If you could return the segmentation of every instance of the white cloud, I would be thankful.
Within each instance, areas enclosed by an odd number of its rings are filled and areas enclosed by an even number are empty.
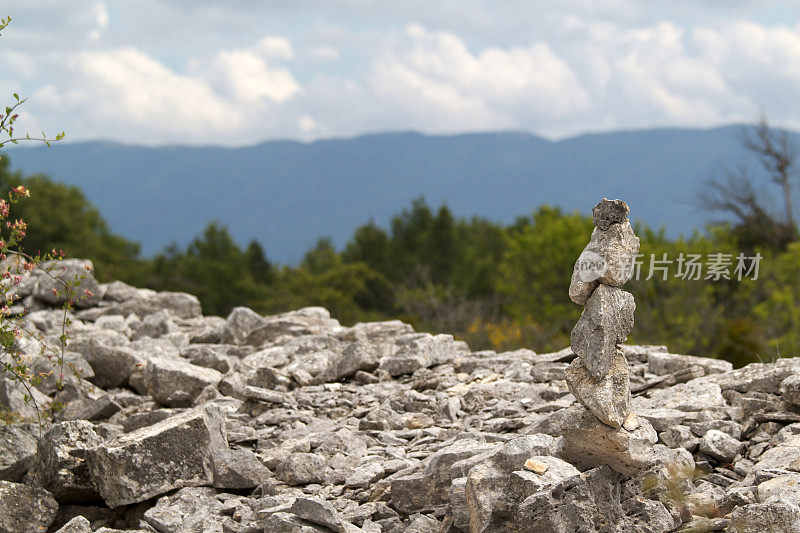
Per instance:
[[[274,102],[281,103],[296,95],[300,88],[298,84],[288,69],[277,67],[270,67],[264,59],[251,50],[235,50],[221,52],[206,66],[195,70],[211,83],[219,83],[224,90],[232,93],[233,98],[250,103],[256,103],[262,100],[269,100]]]
[[[240,127],[243,121],[241,114],[231,109],[227,102],[215,93],[204,81],[174,72],[161,63],[133,48],[122,48],[102,51],[81,52],[65,62],[68,83],[55,94],[51,89],[44,93],[45,100],[64,106],[81,116],[85,123],[102,131],[112,130],[118,135],[126,130],[134,129],[145,139],[152,136],[162,139],[171,137],[193,139],[207,137],[209,131]]]
[[[310,133],[314,131],[320,127],[311,115],[302,115],[298,120],[298,126],[303,132]]]
[[[386,51],[371,65],[370,84],[379,95],[415,113],[436,129],[452,130],[481,127],[521,127],[514,116],[519,115],[536,119],[551,119],[576,113],[587,108],[590,99],[568,64],[554,53],[547,43],[535,42],[529,46],[508,48],[488,47],[473,54],[462,39],[450,32],[431,32],[418,25],[409,25],[399,43]]]
[[[800,110],[794,104],[800,85],[800,9],[791,17],[768,16],[759,2],[679,2],[681,12],[663,0],[649,5],[631,0],[542,2],[470,0],[427,1],[301,0],[289,4],[259,3],[232,0],[223,7],[207,0],[77,0],[68,4],[55,0],[34,0],[13,9],[14,22],[0,40],[0,90],[32,96],[24,111],[30,121],[66,129],[71,138],[113,138],[136,142],[254,142],[266,138],[337,136],[403,128],[437,132],[514,128],[530,130],[553,137],[593,130],[673,125],[706,126],[751,118],[763,107],[777,124],[800,128]]]

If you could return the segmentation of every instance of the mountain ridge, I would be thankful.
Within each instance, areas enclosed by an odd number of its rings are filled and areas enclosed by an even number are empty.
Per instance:
[[[349,138],[322,139],[309,142],[287,140],[269,141],[242,147],[204,146],[139,146],[106,141],[88,141],[44,147],[14,148],[8,152],[13,167],[26,173],[45,172],[57,180],[80,187],[108,221],[112,231],[142,243],[144,253],[151,254],[171,242],[185,244],[213,219],[226,223],[239,243],[255,238],[263,244],[271,260],[293,263],[320,237],[329,235],[338,246],[347,241],[355,228],[371,219],[386,227],[391,216],[422,195],[434,206],[445,201],[458,216],[482,216],[505,224],[545,203],[586,213],[602,197],[622,197],[632,206],[631,218],[655,227],[666,226],[669,235],[689,234],[709,220],[693,203],[704,182],[725,163],[738,164],[747,155],[736,137],[743,125],[729,125],[706,129],[662,128],[585,134],[554,140],[519,131],[431,135],[411,131],[372,133]],[[754,172],[758,185],[767,184],[766,177]],[[791,132],[793,141],[800,141],[798,133]],[[755,161],[746,163],[755,170]]]

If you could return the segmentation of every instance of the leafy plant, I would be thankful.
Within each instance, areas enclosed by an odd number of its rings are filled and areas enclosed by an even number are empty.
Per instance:
[[[27,233],[27,224],[22,218],[12,219],[11,207],[24,198],[30,197],[30,192],[23,184],[10,187],[6,198],[0,198],[0,261],[4,262],[6,267],[0,275],[0,376],[17,383],[25,390],[24,401],[34,407],[40,427],[62,407],[56,400],[46,405],[39,405],[35,398],[34,389],[45,376],[32,370],[30,358],[19,342],[27,335],[27,340],[35,340],[41,348],[39,356],[47,358],[52,364],[52,372],[57,374],[56,384],[59,389],[64,385],[64,354],[69,337],[69,314],[77,298],[85,298],[91,294],[77,295],[76,290],[89,271],[68,280],[53,274],[65,253],[61,250],[32,256],[21,251],[20,246]],[[18,290],[21,284],[34,270],[53,279],[58,288],[52,289],[55,294],[62,296],[64,301],[61,333],[58,347],[52,349],[41,335],[26,328],[21,318],[25,311],[12,310],[19,298]],[[53,137],[48,137],[43,131],[41,137],[22,136],[15,134],[14,128],[19,116],[19,109],[27,100],[14,93],[12,104],[5,107],[4,114],[0,115],[0,148],[8,143],[17,144],[21,141],[40,141],[49,146],[51,142],[60,141],[66,134],[62,132]],[[4,410],[1,420],[8,422],[19,420],[18,414]],[[10,16],[0,20],[0,33],[10,24],[11,20]]]

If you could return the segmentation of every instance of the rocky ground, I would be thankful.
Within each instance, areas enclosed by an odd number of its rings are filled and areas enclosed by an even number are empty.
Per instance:
[[[137,289],[119,282],[100,286],[89,277],[83,284],[95,294],[73,315],[67,361],[83,378],[69,377],[60,391],[52,376],[39,385],[35,395],[41,404],[55,398],[67,405],[56,421],[41,429],[31,422],[0,426],[0,530],[77,532],[129,530],[167,532],[533,532],[800,531],[800,359],[785,359],[735,370],[725,361],[670,353],[662,346],[623,346],[631,370],[632,406],[641,423],[626,442],[588,449],[574,435],[586,412],[569,392],[563,374],[575,356],[570,349],[544,355],[525,350],[504,353],[476,352],[450,336],[419,333],[398,320],[343,327],[321,307],[266,317],[238,307],[227,318],[203,316],[196,297]],[[26,327],[56,344],[62,322],[49,279],[33,276],[20,285]],[[1,380],[0,404],[25,416],[35,415],[16,382]],[[41,350],[27,336],[21,342],[33,361]],[[67,274],[81,269],[80,261],[67,261]],[[40,358],[34,367],[46,372],[49,363]]]

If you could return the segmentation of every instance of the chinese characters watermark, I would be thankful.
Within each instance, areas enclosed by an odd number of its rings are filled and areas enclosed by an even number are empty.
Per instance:
[[[671,278],[693,281],[705,280],[710,281],[734,280],[741,281],[745,279],[757,280],[762,257],[760,253],[750,256],[741,253],[737,254],[716,252],[707,254],[681,253],[676,257],[669,258],[667,253],[657,254],[639,254],[634,257],[629,257],[614,264],[608,262],[596,253],[585,251],[578,260],[576,268],[582,281],[587,282],[608,277],[642,280],[654,279],[664,281]]]

